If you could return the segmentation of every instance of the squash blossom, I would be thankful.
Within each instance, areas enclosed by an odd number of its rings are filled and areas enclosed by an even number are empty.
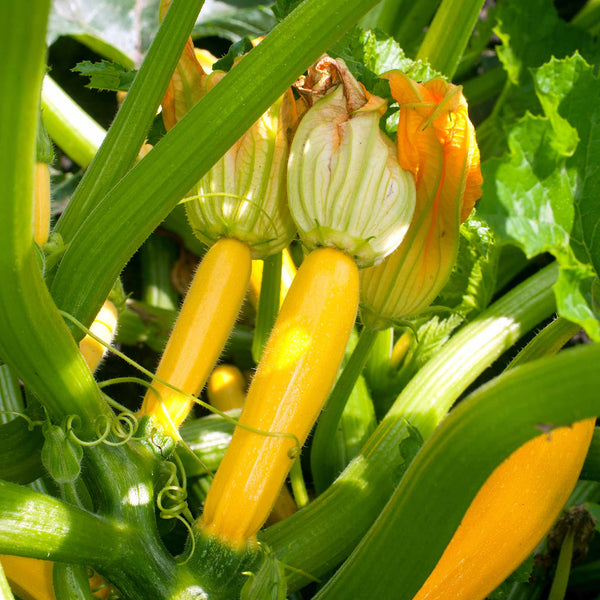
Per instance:
[[[297,123],[296,107],[291,90],[287,90],[226,153],[196,185],[186,206],[189,222],[197,237],[209,245],[222,237],[235,238],[248,244],[252,251],[252,259],[263,259],[282,250],[290,243],[295,234],[295,227],[288,209],[285,179],[290,140]],[[215,70],[205,80],[205,91],[212,89],[227,73]]]
[[[480,157],[473,126],[468,117],[468,107],[461,88],[438,78],[419,85],[398,71],[387,74],[392,94],[400,108],[397,139],[399,164],[414,175],[416,186],[416,208],[410,228],[401,245],[380,265],[362,272],[361,289],[361,315],[365,325],[377,329],[388,327],[396,320],[417,315],[430,305],[448,280],[457,256],[460,224],[467,218],[481,193]]]
[[[351,74],[343,61],[324,57],[295,86],[310,108],[303,117],[292,145],[288,175],[288,187],[290,210],[297,225],[302,242],[310,249],[321,246],[336,247],[350,255],[361,269],[376,264],[395,249],[406,234],[414,208],[415,196],[414,181],[409,172],[400,168],[393,144],[379,128],[379,121],[386,109],[386,101],[370,94]]]
[[[161,102],[163,122],[168,132],[195,105],[206,92],[204,85],[206,74],[199,60],[190,36],[187,41],[182,54],[169,83]],[[172,0],[161,0],[159,11],[159,20],[162,21]]]

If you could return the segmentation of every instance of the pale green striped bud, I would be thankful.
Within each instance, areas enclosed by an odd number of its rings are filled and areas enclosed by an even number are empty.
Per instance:
[[[205,243],[211,244],[221,237],[231,237],[247,243],[252,249],[253,258],[264,258],[281,250],[289,244],[295,234],[295,227],[287,206],[285,177],[289,148],[288,135],[295,125],[296,113],[292,94],[290,90],[271,107],[262,116],[213,167],[196,185],[193,198],[186,203],[188,217],[195,234]]]
[[[369,94],[351,75],[343,62],[324,57],[313,69],[306,80],[312,83],[311,93],[322,97],[304,114],[293,141],[288,166],[288,191],[290,210],[299,230],[301,240],[310,249],[320,246],[337,247],[353,257],[361,268],[379,263],[400,244],[409,226],[415,203],[415,188],[413,176],[399,167],[394,145],[379,128],[380,113],[385,110],[385,101]],[[306,87],[300,92],[306,96]]]

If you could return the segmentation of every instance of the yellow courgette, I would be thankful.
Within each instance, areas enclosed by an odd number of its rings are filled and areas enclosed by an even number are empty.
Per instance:
[[[284,432],[294,435],[302,444],[311,429],[333,383],[355,318],[358,304],[358,270],[353,260],[340,250],[325,248],[313,251],[302,264],[285,300],[250,388],[240,422],[263,431]],[[293,461],[288,453],[296,447],[291,437],[267,437],[238,427],[208,493],[201,525],[204,532],[220,539],[229,546],[240,547],[252,541],[269,514]]]
[[[552,526],[573,490],[589,447],[596,419],[590,419],[575,424],[571,427],[558,429],[530,440],[516,451],[493,472],[475,498],[437,565],[413,600],[482,600],[513,572],[534,550]]]
[[[211,248],[204,257],[197,270],[156,372],[156,376],[188,394],[197,395],[205,384],[231,331],[244,297],[250,276],[251,266],[251,251],[248,245],[235,239],[221,238]],[[188,415],[193,401],[157,382],[153,386],[160,395],[160,399],[150,388],[146,394],[141,411],[141,415],[150,415],[166,434],[176,437],[178,427]]]

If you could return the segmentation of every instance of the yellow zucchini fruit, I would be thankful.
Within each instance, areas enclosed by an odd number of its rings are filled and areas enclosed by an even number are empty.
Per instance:
[[[594,429],[596,419],[588,419],[534,438],[522,446],[496,468],[475,497],[458,528],[438,563],[413,600],[482,600],[510,575],[534,550],[552,526],[566,503],[575,485],[587,453]]]
[[[356,315],[358,303],[358,270],[354,261],[342,251],[331,248],[320,248],[309,254],[299,269],[281,309],[248,394],[239,423],[262,431],[286,433],[295,436],[303,444],[333,385]],[[256,541],[255,535],[269,515],[293,461],[296,445],[293,438],[264,436],[238,427],[209,491],[200,527],[205,534],[221,540],[228,547],[241,548]]]
[[[90,331],[95,335],[104,341],[107,345],[111,344],[117,329],[118,317],[118,312],[115,306],[111,301],[106,300],[95,319],[90,327]],[[106,351],[106,347],[102,344],[87,334],[79,343],[79,347],[82,354],[91,371],[94,372],[99,365]]]
[[[50,225],[51,204],[50,197],[50,182],[49,167],[47,163],[43,162],[37,162],[35,166],[34,197],[34,210],[33,237],[38,246],[43,247],[49,237]]]
[[[55,600],[54,588],[52,582],[53,562],[25,557],[6,555],[1,555],[0,560],[4,571],[13,591],[24,600]]]
[[[218,358],[235,322],[247,288],[251,269],[251,250],[247,244],[231,238],[220,238],[207,252],[197,270],[156,372],[156,376],[187,394],[198,395],[204,386]],[[160,395],[159,399],[151,388],[146,393],[141,410],[141,415],[149,415],[165,434],[177,437],[177,429],[187,416],[193,403],[189,398],[157,382],[153,386]]]
[[[208,381],[207,388],[207,394],[210,404],[219,410],[223,412],[243,407],[245,399],[246,381],[243,374],[236,366],[229,364],[223,364],[215,367]]]
[[[223,412],[244,407],[246,396],[246,381],[241,371],[233,365],[224,364],[216,366],[210,377],[207,386],[207,394],[210,404]],[[288,488],[284,484],[266,523],[272,524],[291,516],[297,509],[296,504]]]

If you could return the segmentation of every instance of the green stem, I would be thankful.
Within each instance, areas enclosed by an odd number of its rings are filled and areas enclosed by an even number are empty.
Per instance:
[[[46,560],[51,559],[69,563],[106,565],[122,550],[123,536],[120,530],[112,520],[97,516],[53,498],[25,487],[0,480],[0,553],[27,556]]]
[[[44,66],[44,36],[50,0],[36,0],[32,3],[3,3],[0,18],[3,28],[0,38],[0,79],[7,89],[0,97],[0,154],[3,158],[0,168],[0,220],[5,228],[0,240],[0,280],[0,356],[30,388],[58,422],[66,415],[76,413],[81,417],[84,431],[92,433],[97,416],[109,414],[109,408],[103,400],[91,374],[48,292],[39,269],[33,235],[33,172],[35,157],[39,94]]]
[[[506,597],[506,600],[540,600],[543,598],[543,594],[545,590],[545,586],[544,582],[535,582],[531,584],[527,583],[515,583]]]
[[[298,457],[293,464],[290,471],[290,481],[295,502],[299,509],[309,504],[309,499],[303,475],[300,458]]]
[[[430,22],[437,9],[440,4],[440,0],[421,0],[418,2],[413,2],[403,14],[400,19],[397,19],[394,23],[393,35],[407,53],[411,54],[411,48],[416,50],[416,46],[420,41],[423,33],[426,27]]]
[[[234,428],[233,424],[218,415],[211,415],[201,418],[187,421],[182,425],[179,432],[185,445],[178,445],[176,450],[188,478],[206,475],[216,471],[231,440]],[[227,412],[231,417],[238,419],[240,410],[236,410]],[[190,455],[190,449],[199,460]]]
[[[376,386],[389,375],[391,358],[394,341],[394,331],[392,327],[379,331],[376,339],[369,354],[367,362],[365,366],[365,377],[369,383],[369,387]]]
[[[159,235],[151,235],[140,249],[140,260],[142,269],[143,302],[153,307],[166,310],[178,310],[179,297],[171,282],[171,271],[177,256],[177,248],[173,240]]]
[[[95,600],[91,591],[86,567],[81,565],[73,565],[61,563],[54,563],[52,580],[56,596],[62,600]]]
[[[568,584],[572,561],[575,531],[571,529],[567,533],[562,543],[559,555],[555,573],[551,589],[547,600],[564,600]]]
[[[429,61],[432,67],[448,77],[452,78],[474,28],[479,14],[483,5],[483,0],[443,0],[428,30],[424,40],[417,54],[417,59]]]
[[[165,17],[129,92],[99,150],[54,229],[62,235],[64,241],[69,242],[92,210],[133,165],[186,43],[204,0],[174,0]]]
[[[562,349],[565,344],[575,335],[581,330],[581,326],[573,323],[561,317],[557,317],[528,343],[510,363],[506,368],[509,369],[542,357],[555,354]]]
[[[0,426],[0,478],[12,482],[24,484],[29,483],[44,475],[45,471],[42,465],[40,455],[44,440],[40,428],[35,428],[32,432],[28,428],[27,422],[17,417],[10,423]]]
[[[19,383],[18,379],[8,365],[0,365],[0,411],[12,411],[18,412],[23,411],[24,407],[23,395]],[[15,419],[14,415],[3,414],[0,412],[0,424],[4,424]]]
[[[293,567],[317,577],[329,571],[350,553],[378,515],[396,486],[395,474],[402,460],[397,448],[406,434],[406,420],[419,429],[424,439],[430,435],[462,392],[490,365],[525,333],[556,310],[552,288],[557,276],[557,269],[554,263],[509,292],[456,334],[410,381],[360,453],[328,490],[303,510],[265,531],[260,538],[274,550],[279,559]],[[308,581],[295,571],[289,578],[290,590],[296,589]]]
[[[367,13],[359,23],[360,26],[365,29],[373,29],[378,28],[392,36],[396,30],[397,24],[401,19],[407,4],[406,0],[383,0]]]
[[[256,318],[256,324],[252,346],[252,354],[254,361],[258,364],[264,348],[273,327],[279,311],[282,263],[282,252],[276,254],[268,257],[264,260],[258,310]]]
[[[443,422],[421,449],[377,521],[357,547],[350,558],[315,598],[320,600],[352,597],[358,600],[388,596],[400,600],[410,600],[418,591],[446,548],[474,497],[496,467],[525,442],[539,435],[538,424],[551,422],[558,428],[590,417],[600,412],[600,399],[596,391],[600,383],[600,371],[593,367],[600,358],[600,345],[587,345],[512,370],[479,389],[457,407]],[[452,510],[437,511],[440,501],[447,501]],[[570,553],[567,549],[565,561],[570,566]],[[559,600],[564,594],[552,599]]]
[[[50,76],[46,75],[43,82],[42,93],[42,107],[44,123],[51,138],[75,163],[84,168],[91,163],[106,134],[105,130],[93,119],[58,86]]]
[[[334,463],[328,458],[331,454],[336,431],[348,399],[367,361],[371,349],[377,339],[378,331],[370,328],[364,328],[354,349],[335,385],[320,416],[314,435],[310,456],[313,479],[317,494],[322,493],[338,475],[334,470]]]
[[[65,253],[53,283],[52,292],[58,305],[86,325],[90,324],[110,290],[119,272],[148,235],[214,163],[241,135],[293,82],[296,78],[346,31],[363,14],[378,0],[349,0],[340,3],[327,0],[305,0],[232,70],[126,175],[112,189],[78,230]]]

